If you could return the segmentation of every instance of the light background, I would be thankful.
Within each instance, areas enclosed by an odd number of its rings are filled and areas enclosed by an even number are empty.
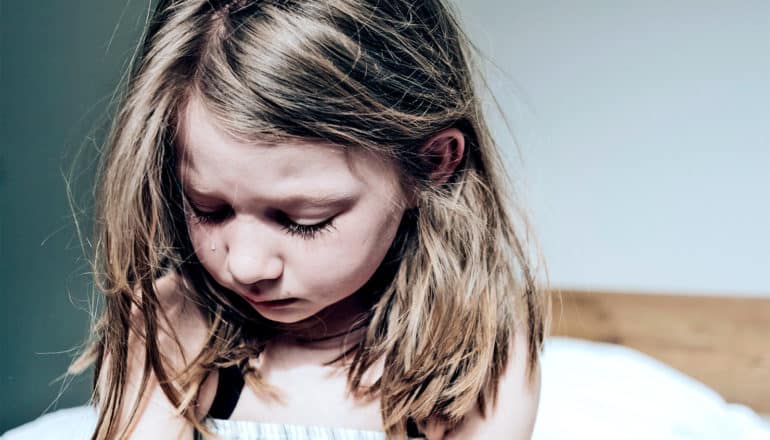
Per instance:
[[[675,2],[648,0],[642,2],[485,0],[458,2],[469,33],[498,68],[488,67],[492,89],[511,122],[521,153],[510,162],[526,196],[554,286],[629,291],[763,296],[770,297],[770,2],[764,0],[718,1],[682,0]],[[512,141],[500,137],[508,151],[515,151]],[[494,126],[504,134],[500,120]]]

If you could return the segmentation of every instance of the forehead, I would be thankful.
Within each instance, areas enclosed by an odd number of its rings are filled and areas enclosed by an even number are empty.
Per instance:
[[[222,130],[198,99],[192,99],[182,110],[175,145],[178,151],[178,171],[185,184],[192,184],[201,189],[223,190],[246,186],[269,189],[271,193],[280,194],[282,190],[303,189],[334,189],[361,190],[374,187],[392,189],[396,182],[395,170],[383,160],[363,151],[353,151],[320,141],[295,141],[277,144],[245,142],[234,139]]]

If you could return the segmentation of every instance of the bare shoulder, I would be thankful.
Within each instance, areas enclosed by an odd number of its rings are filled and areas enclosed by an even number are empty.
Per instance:
[[[183,417],[176,414],[176,410],[161,388],[157,378],[151,373],[144,391],[140,392],[147,350],[144,332],[144,316],[135,306],[132,311],[131,318],[139,331],[130,333],[128,343],[126,390],[122,411],[124,424],[130,408],[137,404],[137,420],[131,431],[131,439],[156,438],[192,438],[192,429]],[[161,309],[167,319],[159,318],[157,324],[158,351],[164,361],[164,365],[170,377],[184,370],[203,348],[207,339],[208,330],[205,318],[200,311],[187,297],[177,274],[171,273],[157,280],[155,284],[156,295]],[[205,414],[211,399],[204,398],[202,402],[198,399],[200,412]],[[208,379],[201,392],[211,387]]]
[[[497,402],[494,407],[488,406],[484,418],[477,408],[465,419],[463,423],[442,437],[445,439],[458,440],[484,438],[507,439],[530,439],[533,431],[539,402],[541,374],[538,364],[529,376],[527,368],[529,361],[527,333],[519,330],[516,334],[506,370],[498,385],[498,393]]]
[[[156,280],[155,284],[155,291],[160,307],[158,319],[158,340],[159,348],[169,363],[169,367],[177,369],[185,367],[200,351],[205,343],[207,332],[207,325],[204,316],[183,289],[179,275],[172,272]],[[139,309],[135,308],[132,311],[132,318],[142,329],[145,320]],[[132,348],[144,350],[143,336],[133,344],[129,343]],[[136,337],[141,335],[131,335]]]
[[[159,340],[162,349],[171,349],[171,345],[175,345],[174,336],[178,338],[182,351],[176,350],[171,350],[169,354],[176,357],[168,360],[175,360],[184,365],[203,349],[208,329],[205,318],[198,308],[191,300],[182,286],[180,276],[175,273],[170,273],[158,279],[155,284],[158,300],[167,320],[161,319],[159,323]]]

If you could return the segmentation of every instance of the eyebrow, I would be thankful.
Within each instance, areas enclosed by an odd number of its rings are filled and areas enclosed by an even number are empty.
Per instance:
[[[324,207],[334,206],[335,207],[347,206],[355,200],[356,196],[348,194],[331,194],[317,195],[308,194],[304,195],[295,195],[279,198],[279,204],[283,206],[287,206],[291,208],[295,208],[303,206]]]
[[[298,194],[274,198],[276,199],[263,199],[266,204],[273,204],[278,206],[291,208],[306,207],[338,207],[347,206],[357,199],[358,195],[342,193],[330,193],[328,194]],[[190,195],[203,198],[220,198],[215,196],[211,195],[186,183],[183,187],[183,191],[186,197]]]

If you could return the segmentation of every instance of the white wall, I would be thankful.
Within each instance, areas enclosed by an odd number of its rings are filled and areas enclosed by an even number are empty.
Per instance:
[[[523,186],[554,286],[665,292],[770,296],[770,20],[770,4],[767,0],[591,1],[456,0],[467,30],[479,47],[506,72],[507,78],[493,71],[489,73],[495,95],[502,104],[519,143],[520,157],[509,137],[502,139],[515,173]]]

